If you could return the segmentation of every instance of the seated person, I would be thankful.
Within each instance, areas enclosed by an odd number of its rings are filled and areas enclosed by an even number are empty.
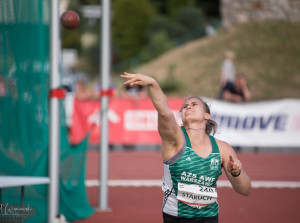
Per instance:
[[[221,95],[221,99],[228,101],[240,103],[249,101],[251,98],[251,93],[247,84],[245,77],[241,75],[239,75],[236,80],[234,84],[227,84],[222,88]]]

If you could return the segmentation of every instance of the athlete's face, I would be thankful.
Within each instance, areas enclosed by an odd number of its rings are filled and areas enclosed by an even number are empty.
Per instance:
[[[182,121],[184,122],[188,120],[197,120],[202,121],[211,119],[210,118],[210,114],[205,111],[204,105],[202,101],[196,98],[191,98],[184,102],[181,112],[182,117]]]

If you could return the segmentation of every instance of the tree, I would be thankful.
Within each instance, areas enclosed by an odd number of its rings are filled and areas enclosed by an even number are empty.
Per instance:
[[[155,15],[155,9],[148,0],[119,0],[114,3],[113,8],[112,31],[113,44],[116,44],[116,46],[119,50],[121,60],[129,58],[138,54],[146,43],[146,32],[149,27],[151,18]]]

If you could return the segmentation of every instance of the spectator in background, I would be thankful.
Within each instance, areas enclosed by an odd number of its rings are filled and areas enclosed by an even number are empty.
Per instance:
[[[233,85],[226,85],[222,88],[221,93],[221,98],[222,100],[231,102],[240,103],[246,102],[250,100],[252,96],[247,83],[246,78],[242,75],[238,75]],[[234,146],[236,147],[233,147],[236,152],[238,152],[242,149],[238,146]]]
[[[227,87],[231,88],[233,84],[234,86],[235,78],[235,66],[233,62],[233,61],[235,57],[234,53],[231,51],[227,50],[224,54],[225,58],[223,61],[221,69],[221,75],[220,82],[221,88]]]
[[[250,100],[252,96],[247,83],[246,78],[242,75],[238,75],[238,76],[236,79],[234,84],[226,85],[222,88],[221,94],[221,98],[226,101],[237,102],[237,103],[246,102]]]

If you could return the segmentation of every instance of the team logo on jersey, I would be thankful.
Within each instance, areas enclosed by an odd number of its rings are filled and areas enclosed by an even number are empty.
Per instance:
[[[219,166],[219,159],[212,158],[211,160],[210,169],[211,170],[218,170]]]

